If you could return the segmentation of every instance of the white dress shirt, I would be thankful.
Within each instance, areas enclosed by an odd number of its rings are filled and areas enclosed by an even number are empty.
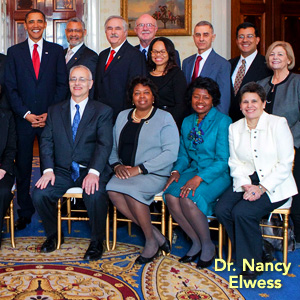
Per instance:
[[[200,60],[199,70],[197,76],[198,78],[200,75],[202,70],[206,60],[207,60],[208,57],[212,50],[212,48],[211,48],[207,50],[201,54],[198,53],[196,57],[196,60],[198,56],[201,56],[202,58],[201,62]],[[194,71],[193,69],[192,73],[192,75]]]

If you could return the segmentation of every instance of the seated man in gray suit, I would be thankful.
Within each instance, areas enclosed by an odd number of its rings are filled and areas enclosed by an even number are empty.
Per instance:
[[[69,82],[71,93],[71,98],[49,108],[46,125],[41,137],[41,163],[43,175],[37,182],[33,194],[33,202],[42,220],[46,232],[47,238],[41,247],[41,252],[45,253],[54,251],[57,246],[57,201],[70,187],[81,187],[83,191],[83,199],[89,216],[91,229],[91,243],[85,254],[84,259],[91,260],[96,260],[101,258],[103,250],[102,244],[105,231],[107,206],[107,200],[105,187],[109,178],[110,168],[107,163],[112,147],[112,109],[97,101],[89,99],[89,91],[93,85],[92,74],[87,67],[81,65],[71,68]]]
[[[203,77],[209,77],[218,83],[221,94],[220,103],[216,108],[223,113],[228,114],[230,103],[230,65],[228,61],[216,53],[212,48],[212,43],[215,39],[215,36],[212,24],[207,21],[202,21],[197,23],[194,29],[193,40],[199,52],[187,58],[183,61],[182,69],[185,75],[188,84],[196,78],[200,76]]]
[[[244,117],[240,109],[239,102],[239,91],[242,86],[249,82],[253,81],[257,81],[267,77],[271,75],[272,71],[267,67],[264,55],[259,54],[257,50],[257,46],[260,40],[257,28],[253,24],[248,22],[244,22],[237,27],[236,32],[236,44],[240,51],[241,55],[237,57],[230,59],[229,61],[231,65],[231,104],[229,114],[233,121],[234,122]]]

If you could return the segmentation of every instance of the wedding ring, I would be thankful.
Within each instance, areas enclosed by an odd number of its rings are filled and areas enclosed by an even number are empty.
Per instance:
[[[252,195],[255,195],[255,192],[252,192]]]
[[[189,190],[191,190],[190,186],[188,189]]]

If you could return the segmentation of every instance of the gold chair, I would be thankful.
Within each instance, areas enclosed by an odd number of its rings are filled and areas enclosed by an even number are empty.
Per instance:
[[[161,212],[152,212],[151,215],[154,216],[160,216],[161,219],[158,221],[153,221],[150,223],[161,225],[161,232],[164,236],[166,231],[165,224],[165,217],[166,215],[165,204],[162,197],[163,192],[159,193],[160,194],[155,195],[154,200],[155,201],[161,202]],[[117,222],[127,222],[128,224],[128,233],[131,237],[131,225],[132,221],[126,218],[121,218],[117,216],[117,209],[114,205],[113,212],[113,241],[112,245],[111,250],[114,250],[116,246],[117,238]]]
[[[218,255],[221,260],[223,257],[222,251],[223,249],[223,245],[224,229],[222,224],[220,223],[219,222],[217,227],[209,226],[209,229],[214,231],[218,231]],[[173,230],[173,226],[178,226],[178,223],[174,222],[173,221],[171,214],[169,216],[168,225],[168,229],[169,239],[172,246]],[[217,220],[217,218],[213,216],[208,216],[207,218],[209,223],[213,221]],[[232,253],[231,252],[231,243],[229,239],[228,240],[228,252]]]
[[[11,243],[13,248],[16,248],[15,244],[14,233],[14,207],[13,198],[10,203],[10,205],[8,209],[5,217],[4,218],[6,221],[7,232],[10,232],[11,239]],[[14,185],[11,191],[13,195],[15,192],[15,185]]]
[[[70,235],[71,231],[71,221],[89,221],[89,217],[73,217],[72,214],[74,212],[78,212],[78,213],[82,212],[87,213],[86,209],[82,210],[76,209],[71,209],[71,201],[74,199],[82,199],[82,195],[83,191],[81,188],[72,188],[68,189],[64,195],[63,194],[62,199],[59,199],[57,205],[58,209],[57,228],[58,236],[57,249],[60,249],[61,245],[61,221],[65,221],[64,220],[68,221],[68,232]],[[109,237],[109,213],[107,213],[106,226],[106,246],[107,250],[110,250]],[[67,212],[66,216],[62,216],[61,211],[62,206],[66,203],[67,207]]]

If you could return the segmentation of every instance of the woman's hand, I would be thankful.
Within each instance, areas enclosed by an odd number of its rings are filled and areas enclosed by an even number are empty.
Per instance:
[[[261,195],[267,190],[263,187],[262,186],[263,192],[261,190],[258,185],[254,185],[249,184],[242,186],[244,188],[245,192],[242,199],[250,201],[254,201],[258,200],[261,196]]]
[[[166,184],[163,190],[164,191],[168,188],[173,181],[178,182],[178,181],[180,177],[180,175],[178,171],[173,171]]]
[[[137,166],[133,167],[130,167],[128,170],[130,174],[129,178],[130,177],[136,176],[140,174],[141,174],[139,170],[139,167]]]
[[[5,176],[6,172],[4,169],[0,169],[0,180]]]
[[[192,196],[194,196],[195,192],[195,191],[199,186],[202,181],[203,181],[202,178],[196,175],[191,179],[186,182],[186,183],[181,189],[180,197],[185,198],[189,196],[190,191],[193,191]]]
[[[128,179],[130,176],[130,171],[128,171],[132,168],[131,166],[127,166],[120,164],[121,165],[117,165],[114,169],[116,175],[115,176],[120,179]]]

